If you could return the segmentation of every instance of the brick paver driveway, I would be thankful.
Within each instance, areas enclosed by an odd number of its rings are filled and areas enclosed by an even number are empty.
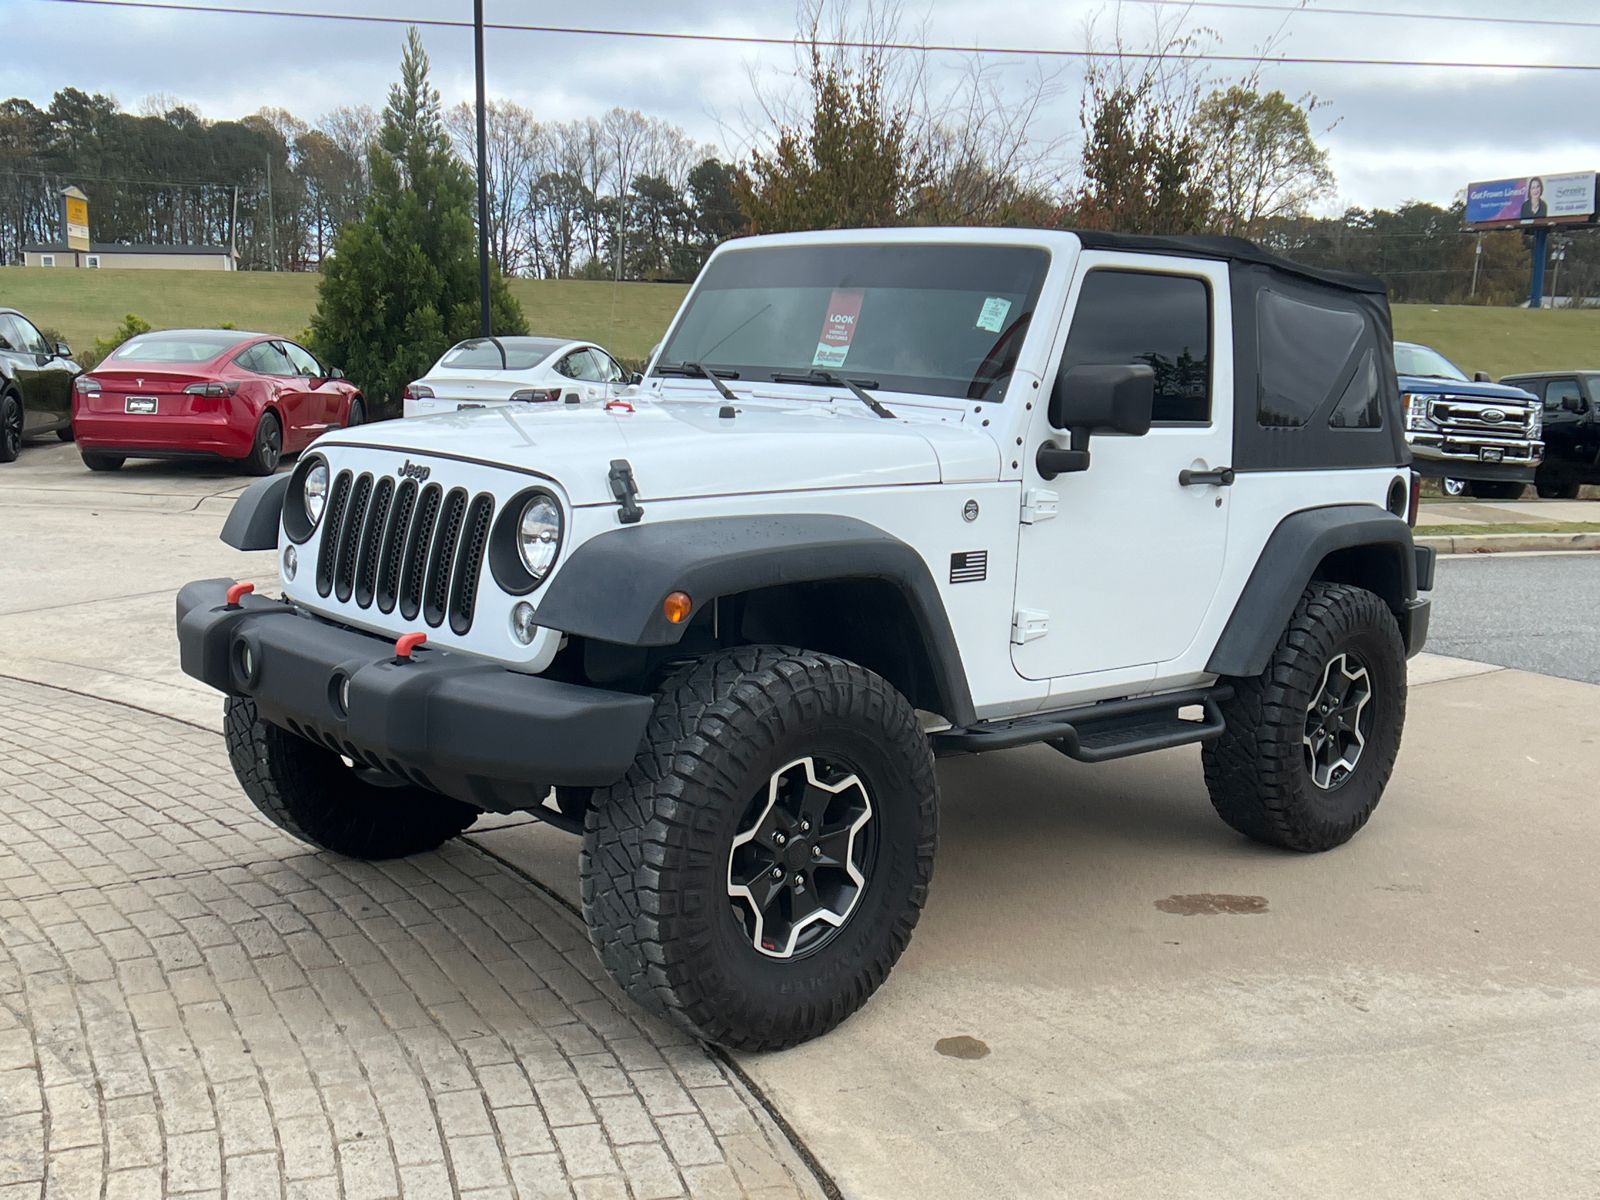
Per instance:
[[[467,839],[415,859],[370,865],[312,852],[261,820],[238,789],[217,734],[127,707],[0,677],[0,1197],[451,1197],[820,1196],[793,1149],[742,1085],[697,1043],[636,1010],[606,982],[574,914]]]

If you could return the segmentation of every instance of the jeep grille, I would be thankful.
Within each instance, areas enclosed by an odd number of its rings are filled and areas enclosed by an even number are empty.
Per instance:
[[[429,626],[439,627],[448,619],[451,630],[459,636],[470,631],[495,500],[485,492],[470,500],[466,491],[457,487],[446,494],[436,482],[419,487],[417,481],[341,470],[331,489],[316,571],[317,593],[365,609],[375,606],[386,615],[397,608],[407,622],[420,616]]]

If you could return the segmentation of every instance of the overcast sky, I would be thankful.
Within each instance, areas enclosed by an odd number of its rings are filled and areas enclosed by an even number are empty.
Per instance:
[[[213,119],[238,117],[266,105],[281,106],[312,122],[331,106],[366,103],[379,108],[397,71],[402,27],[255,16],[125,11],[47,0],[0,0],[0,95],[22,95],[42,106],[63,85],[113,94],[131,111],[150,93],[171,93]],[[1329,104],[1317,112],[1331,158],[1339,190],[1321,209],[1336,212],[1351,204],[1391,207],[1413,198],[1447,204],[1469,180],[1600,168],[1600,73],[1281,65],[1269,68],[1263,82],[1294,97],[1313,92]],[[620,105],[672,120],[697,138],[737,155],[752,100],[751,72],[778,84],[794,62],[788,49],[517,32],[490,32],[487,55],[490,95],[515,99],[543,118],[564,120]],[[1333,8],[1600,22],[1594,0],[1318,0],[1297,11],[1262,12],[1125,1],[1119,9],[1127,37],[1142,45],[1154,14],[1215,30],[1221,52],[1251,54],[1279,28],[1282,54],[1338,57],[1600,64],[1600,30],[1318,13]],[[488,21],[787,36],[794,32],[794,8],[786,0],[623,0],[578,5],[549,0],[487,0]],[[926,21],[927,41],[1079,49],[1091,16],[1108,32],[1118,6],[1073,0],[925,0],[905,5],[911,23]],[[244,6],[471,19],[469,0],[217,0]],[[471,32],[437,28],[422,31],[447,105],[472,96]],[[1040,136],[1076,139],[1081,72],[1071,61],[1059,66],[1058,94],[1037,125]],[[990,68],[1016,90],[1039,61],[995,57]],[[934,72],[953,72],[955,55],[935,56]],[[1219,79],[1243,72],[1241,64],[1217,64]]]

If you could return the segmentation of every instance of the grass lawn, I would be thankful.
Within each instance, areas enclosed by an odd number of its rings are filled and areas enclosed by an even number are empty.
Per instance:
[[[39,325],[55,329],[69,344],[86,349],[97,336],[107,336],[132,311],[157,328],[232,324],[241,329],[300,337],[316,304],[317,274],[110,269],[95,270],[0,267],[0,305],[17,308]],[[594,340],[624,359],[642,360],[661,337],[687,289],[685,285],[578,281],[513,279],[510,283],[534,333]]]
[[[112,269],[98,271],[0,267],[0,304],[18,308],[39,324],[56,329],[71,345],[87,347],[96,336],[107,336],[128,312],[135,312],[156,327],[211,326],[229,322],[240,328],[299,337],[315,305],[318,276],[310,274]],[[1553,311],[1459,306],[1395,305],[1395,336],[1433,346],[1470,373],[1484,369],[1497,378],[1507,372],[1600,366],[1600,310]],[[685,285],[515,279],[510,282],[534,333],[595,340],[626,360],[641,360],[661,336],[686,291]]]

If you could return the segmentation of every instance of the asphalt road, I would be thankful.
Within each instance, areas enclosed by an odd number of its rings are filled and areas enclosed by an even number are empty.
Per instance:
[[[1430,653],[1466,658],[1512,668],[1600,684],[1600,553],[1563,552],[1544,555],[1456,555],[1443,557],[1438,561],[1431,627],[1426,648]]]

